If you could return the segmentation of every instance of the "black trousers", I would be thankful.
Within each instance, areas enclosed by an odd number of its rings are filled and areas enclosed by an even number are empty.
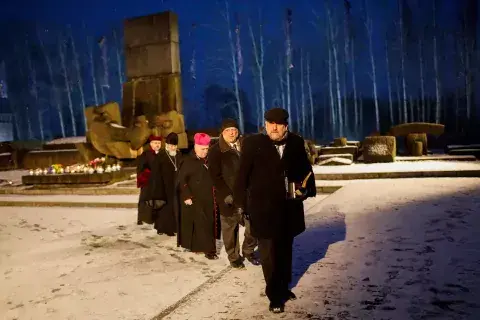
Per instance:
[[[248,256],[253,254],[254,250],[257,245],[257,240],[251,235],[250,228],[250,222],[236,215],[225,217],[227,216],[220,216],[221,224],[222,236],[226,252],[228,256],[229,261],[232,262],[237,261],[240,257],[239,229],[240,224],[245,226],[244,239],[242,247],[242,252],[243,256]]]
[[[258,239],[260,258],[266,286],[265,292],[270,301],[278,303],[282,302],[286,297],[292,277],[292,255],[293,237],[282,237],[277,239]]]

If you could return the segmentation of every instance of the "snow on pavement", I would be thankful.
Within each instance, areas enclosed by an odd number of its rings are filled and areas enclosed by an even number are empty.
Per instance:
[[[169,315],[166,319],[368,319],[477,319],[480,312],[480,219],[480,179],[456,178],[411,179],[360,181],[350,184],[307,211],[307,231],[296,239],[294,252],[295,292],[299,299],[288,303],[284,315],[274,315],[268,312],[268,301],[263,295],[264,285],[261,267],[248,266],[244,271],[233,271]]]
[[[429,161],[404,161],[389,163],[377,163],[373,164],[357,163],[345,166],[313,166],[314,173],[321,174],[344,173],[366,173],[389,172],[420,172],[462,170],[480,170],[480,161],[440,161],[433,160]]]

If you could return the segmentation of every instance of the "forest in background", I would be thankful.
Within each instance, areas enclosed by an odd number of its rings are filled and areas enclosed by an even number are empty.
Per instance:
[[[347,0],[312,2],[310,12],[300,15],[288,7],[276,20],[267,20],[261,8],[250,8],[248,12],[237,9],[228,1],[218,1],[218,12],[212,12],[213,23],[185,21],[179,16],[181,45],[182,81],[187,128],[195,129],[219,126],[222,117],[233,117],[238,119],[244,132],[255,132],[262,124],[264,111],[275,106],[283,106],[291,113],[291,129],[316,140],[328,140],[336,136],[359,139],[373,132],[387,132],[390,126],[400,123],[421,121],[445,124],[447,132],[473,137],[479,133],[480,99],[475,93],[479,87],[480,52],[478,46],[478,5],[476,0],[460,0],[452,7],[447,0],[396,0],[385,6],[380,17],[378,6],[381,1],[368,0],[356,1]],[[23,140],[85,135],[84,107],[111,101],[121,102],[122,84],[125,80],[122,21],[105,32],[97,35],[85,26],[50,26],[21,22],[2,26],[2,30],[9,30],[0,52],[0,113],[12,113],[16,139]],[[308,32],[308,41],[302,40],[300,33]],[[206,33],[212,44],[201,42]]]

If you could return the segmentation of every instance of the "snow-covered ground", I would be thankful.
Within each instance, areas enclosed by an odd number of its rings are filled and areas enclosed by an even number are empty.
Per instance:
[[[405,161],[389,163],[377,163],[373,164],[355,163],[351,165],[341,166],[313,166],[314,173],[322,173],[326,174],[331,173],[360,173],[364,172],[368,173],[387,172],[406,172],[445,171],[474,170],[480,170],[480,161],[438,161],[433,160],[429,161]]]
[[[284,315],[269,314],[267,299],[262,295],[264,284],[261,268],[247,264],[246,270],[229,270],[224,251],[218,261],[208,261],[203,256],[182,252],[176,248],[174,239],[156,235],[149,226],[134,226],[136,211],[127,209],[2,208],[0,216],[0,272],[4,278],[0,287],[0,313],[7,319],[193,319],[399,319],[478,319],[480,306],[480,179],[456,178],[410,179],[358,181],[350,183],[329,197],[324,196],[306,201],[307,231],[296,239],[294,246],[294,291],[300,299],[288,303]]]
[[[293,290],[300,299],[288,303],[285,314],[278,316],[269,313],[266,298],[261,296],[263,289],[262,273],[260,268],[249,268],[245,271],[233,271],[169,315],[166,319],[376,319],[467,319],[476,320],[480,313],[480,230],[480,179],[400,179],[393,181],[380,180],[372,181],[358,181],[346,186],[312,208],[307,213],[308,230],[296,239],[294,256],[295,284]]]

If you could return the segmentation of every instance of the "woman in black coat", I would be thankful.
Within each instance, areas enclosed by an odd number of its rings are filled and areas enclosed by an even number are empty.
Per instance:
[[[153,179],[157,178],[152,176],[152,171],[155,166],[155,163],[158,157],[162,142],[162,137],[152,135],[149,138],[149,146],[148,150],[144,150],[137,160],[137,187],[141,189],[139,197],[138,206],[137,224],[141,225],[144,222],[150,224],[154,222],[154,214],[155,204],[152,200],[152,195],[154,186]],[[158,199],[165,197],[162,187],[162,190],[159,189],[156,191]],[[159,202],[157,200],[157,207],[159,206]]]

